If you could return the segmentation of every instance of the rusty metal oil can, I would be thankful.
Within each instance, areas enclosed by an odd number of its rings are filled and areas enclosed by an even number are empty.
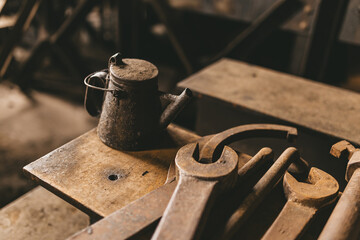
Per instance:
[[[152,147],[158,142],[162,131],[176,116],[189,101],[192,94],[189,89],[185,89],[179,96],[163,93],[158,91],[158,70],[156,66],[147,61],[139,59],[122,58],[119,52],[109,59],[108,69],[91,74],[85,78],[84,82],[87,86],[85,100],[85,106],[90,115],[95,116],[100,116],[97,132],[101,140],[107,145],[113,148],[121,150],[140,150]],[[169,103],[164,110],[162,104],[163,100]]]

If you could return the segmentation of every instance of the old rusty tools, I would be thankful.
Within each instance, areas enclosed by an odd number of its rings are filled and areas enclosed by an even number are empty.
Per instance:
[[[348,183],[344,191],[330,217],[319,237],[320,240],[341,240],[359,239],[360,233],[360,210],[359,212],[360,204],[360,151],[346,141],[341,141],[333,145],[330,153],[337,158],[344,156],[348,157],[349,161],[347,165],[345,178],[348,182]]]
[[[222,190],[228,189],[231,185],[235,186],[236,179],[233,175],[234,169],[229,167],[232,163],[235,167],[238,165],[233,163],[237,158],[225,160],[224,158],[228,147],[224,145],[233,141],[252,136],[269,136],[265,132],[290,138],[292,136],[296,134],[296,129],[277,125],[267,125],[256,124],[236,127],[215,135],[206,142],[200,151],[199,145],[188,145],[180,149],[176,157],[176,165],[179,172],[179,181],[177,186],[166,210],[153,236],[153,239],[192,239],[196,239],[200,237],[202,227],[213,196],[217,193]],[[222,149],[222,153],[217,161],[216,153]]]
[[[282,240],[287,240],[298,239],[303,234],[310,222],[318,211],[321,208],[335,201],[337,197],[339,189],[338,183],[332,176],[321,170],[315,167],[311,168],[306,182],[298,182],[290,173],[285,173],[283,183],[284,192],[287,199],[287,202],[278,217],[262,238],[262,240],[268,240],[273,239]]]
[[[256,208],[262,201],[267,194],[269,193],[282,177],[285,173],[291,163],[300,161],[300,156],[296,148],[291,147],[286,149],[275,162],[260,180],[256,184],[253,188],[249,195],[243,200],[241,204],[237,209],[232,215],[226,224],[224,231],[222,235],[219,239],[231,239],[237,231],[245,222],[251,215]]]
[[[120,239],[136,239],[143,231],[145,229],[160,219],[168,203],[177,184],[174,180],[175,172],[169,169],[169,176],[166,184],[153,191],[141,198],[131,203],[125,207],[117,211],[86,229],[71,237],[69,239],[73,240],[88,239],[109,239],[115,236]],[[251,158],[247,155],[241,153],[238,157],[250,159],[246,164],[238,170],[238,178],[245,181],[254,171],[262,166],[267,162],[272,160],[273,156],[271,149],[267,148],[262,148],[255,156]]]
[[[225,146],[219,159],[215,163],[203,164],[198,162],[199,158],[199,145],[195,143],[186,145],[179,150],[175,158],[176,166],[179,172],[179,177],[177,186],[173,194],[161,220],[152,238],[153,239],[199,239],[202,227],[207,214],[212,204],[214,197],[221,192],[229,189],[235,186],[237,177],[238,156],[236,152],[229,147]]]
[[[108,239],[115,235],[122,239],[135,237],[146,228],[158,220],[162,215],[170,198],[176,183],[170,175],[168,183],[154,191],[128,205],[102,220],[91,226],[91,235],[86,229],[70,239]],[[215,140],[219,142],[228,144],[232,142],[225,139],[236,135],[236,138],[232,138],[233,141],[250,137],[275,137],[292,139],[297,133],[295,128],[280,125],[266,124],[252,124],[236,127],[237,131],[234,131],[235,128],[223,132],[216,135],[206,136],[197,140],[201,150],[204,145],[212,144]],[[272,151],[268,148],[263,148],[251,159],[240,153],[239,158],[245,158],[250,159],[244,166],[239,169],[238,174],[238,179],[244,181],[251,175],[263,166],[267,162],[272,161]],[[218,148],[215,143],[214,148]],[[233,134],[229,134],[230,130]],[[170,172],[175,173],[169,169]]]

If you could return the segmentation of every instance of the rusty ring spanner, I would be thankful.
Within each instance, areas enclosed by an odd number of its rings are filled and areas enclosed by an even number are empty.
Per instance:
[[[176,166],[178,170],[178,182],[173,194],[155,231],[152,240],[181,239],[197,239],[199,238],[207,216],[213,204],[213,199],[222,192],[235,186],[237,178],[238,156],[236,152],[229,147],[225,146],[218,161],[207,164],[200,163],[198,158],[199,143],[191,143],[182,147],[178,152],[175,159]]]
[[[250,138],[262,137],[275,138],[281,138],[286,139],[290,142],[293,142],[297,136],[297,129],[292,127],[288,126],[273,124],[248,124],[231,128],[217,134],[203,137],[203,139],[207,139],[203,143],[200,152],[200,162],[205,163],[215,162],[218,158],[221,152],[223,147],[232,143],[238,141]],[[310,168],[308,164],[305,160],[300,157],[300,160],[294,163],[292,163],[288,169],[288,171],[296,176],[300,179],[307,175]]]
[[[217,160],[224,146],[232,143],[238,141],[249,138],[262,137],[279,138],[283,138],[289,141],[293,141],[297,135],[297,129],[292,127],[274,124],[248,124],[235,127],[229,129],[214,135],[206,142],[201,149],[200,154],[200,162],[213,162]]]
[[[200,149],[199,157],[198,161],[202,163],[209,163],[214,162],[218,159],[221,152],[224,146],[232,143],[238,141],[250,138],[262,137],[277,138],[281,138],[286,139],[290,142],[294,141],[297,136],[297,129],[292,127],[282,125],[274,124],[247,124],[231,128],[219,133],[211,135],[203,136],[196,141],[199,143]],[[292,164],[289,168],[289,172],[290,172],[296,175],[305,173],[306,174],[308,170],[308,166],[305,160],[300,160],[302,161],[296,164]],[[166,183],[174,181],[176,173],[176,170],[174,162],[172,162],[169,167]],[[257,170],[262,165],[260,162],[255,166]]]

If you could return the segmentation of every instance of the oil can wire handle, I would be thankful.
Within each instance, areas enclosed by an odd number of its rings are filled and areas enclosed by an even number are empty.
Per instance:
[[[106,92],[110,92],[114,93],[115,91],[111,89],[95,86],[90,84],[89,81],[92,77],[96,77],[102,80],[103,81],[105,86],[107,86],[107,80],[106,78],[108,74],[108,70],[106,69],[100,71],[93,73],[92,73],[85,77],[84,82],[84,84],[88,87],[98,90],[100,90]]]

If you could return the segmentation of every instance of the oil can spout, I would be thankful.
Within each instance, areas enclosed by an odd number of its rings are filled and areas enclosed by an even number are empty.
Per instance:
[[[171,101],[171,102],[166,108],[161,115],[159,125],[160,129],[164,129],[165,128],[169,125],[171,121],[175,119],[175,118],[178,114],[190,101],[192,97],[192,92],[190,89],[186,88],[181,94],[177,96],[170,94],[164,94],[160,97],[165,98]]]

